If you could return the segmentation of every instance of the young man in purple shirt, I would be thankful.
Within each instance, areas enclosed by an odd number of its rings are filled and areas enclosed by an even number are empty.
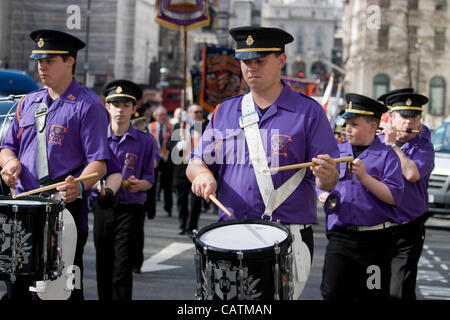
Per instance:
[[[233,97],[224,101],[216,107],[208,126],[191,157],[187,170],[187,177],[192,183],[192,191],[209,202],[209,195],[218,195],[219,201],[238,219],[273,219],[300,231],[302,241],[306,243],[311,259],[313,254],[313,234],[311,225],[317,223],[315,184],[326,191],[332,189],[338,181],[338,171],[332,158],[338,157],[339,153],[333,133],[322,107],[312,99],[294,91],[281,78],[281,70],[286,65],[285,44],[292,42],[294,38],[288,33],[278,28],[242,27],[229,30],[237,45],[235,57],[240,60],[242,74],[251,91],[248,95]],[[282,171],[272,174],[261,174],[266,168],[313,161],[316,165],[310,169]],[[223,211],[219,209],[219,220],[229,219]],[[251,136],[256,137],[257,146],[255,148],[254,140]],[[215,179],[213,173],[218,175],[218,180]]]
[[[382,96],[377,100],[383,100],[390,110],[388,123],[382,124],[384,134],[379,136],[381,141],[392,148],[397,154],[400,159],[405,187],[404,196],[396,208],[398,225],[393,229],[394,241],[391,266],[392,272],[390,287],[391,299],[416,300],[415,292],[416,286],[417,266],[422,250],[425,237],[425,229],[424,225],[428,208],[428,195],[427,191],[429,178],[434,167],[434,150],[431,140],[430,130],[421,123],[422,106],[429,101],[425,96],[401,89]]]
[[[397,221],[395,208],[400,202],[404,187],[400,162],[395,152],[380,141],[376,135],[382,113],[388,110],[382,103],[358,94],[350,93],[345,96],[348,106],[342,116],[346,122],[345,133],[347,142],[339,144],[340,157],[352,156],[356,159],[349,165],[341,162],[339,182],[328,197],[337,196],[336,205],[332,211],[327,211],[327,237],[329,241],[326,251],[321,288],[322,296],[327,300],[348,300],[389,299],[390,265],[390,250],[392,243],[392,227]],[[327,193],[322,193],[319,198],[327,197]]]
[[[79,183],[72,183],[74,177],[84,176],[96,172],[102,177],[106,171],[105,161],[109,158],[106,136],[108,121],[107,112],[98,97],[90,90],[79,85],[74,76],[77,51],[85,46],[81,40],[67,33],[51,30],[36,30],[29,35],[36,44],[30,58],[38,60],[38,71],[42,82],[46,87],[28,94],[19,103],[14,121],[2,141],[0,155],[1,175],[6,184],[19,193],[64,180],[68,183],[56,189],[74,218],[77,229],[77,242],[74,265],[80,267],[82,280],[83,267],[82,254],[88,235],[86,199],[78,199],[83,195],[83,191],[89,189],[98,179],[85,180]],[[23,288],[15,295],[14,290],[10,290],[10,298],[22,298],[29,294],[28,283],[23,282]],[[82,282],[81,280],[81,290],[75,289],[70,299],[83,299]],[[18,289],[22,284],[18,280],[10,289]],[[37,133],[37,127],[42,128],[42,134]]]
[[[108,144],[112,151],[117,157],[122,168],[121,173],[124,181],[118,192],[119,202],[114,211],[113,216],[114,222],[112,226],[115,237],[110,244],[110,249],[114,251],[114,263],[111,270],[104,270],[105,274],[110,274],[110,284],[102,289],[103,295],[102,299],[111,300],[132,300],[132,273],[133,215],[143,215],[146,198],[146,191],[151,188],[154,182],[154,163],[155,153],[159,151],[153,139],[149,134],[136,129],[130,123],[132,114],[136,112],[138,102],[142,96],[142,90],[134,83],[127,80],[115,80],[105,85],[103,92],[106,101],[106,105],[111,117],[111,123],[108,129]]]

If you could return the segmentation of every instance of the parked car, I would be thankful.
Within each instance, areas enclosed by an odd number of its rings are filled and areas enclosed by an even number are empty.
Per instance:
[[[436,129],[431,138],[435,152],[435,166],[429,180],[428,192],[429,212],[432,214],[436,213],[441,214],[450,214],[450,115],[441,126]]]
[[[24,94],[39,88],[35,82],[29,75],[22,71],[9,69],[0,69],[0,96],[18,95]]]

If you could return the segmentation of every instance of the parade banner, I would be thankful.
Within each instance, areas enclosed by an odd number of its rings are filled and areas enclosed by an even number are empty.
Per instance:
[[[240,63],[237,59],[234,58],[234,50],[232,49],[204,46],[203,51],[203,65],[200,98],[200,105],[208,111],[213,111],[217,104],[230,97],[240,94],[244,86],[244,82],[241,74]]]
[[[155,2],[155,21],[159,24],[170,29],[177,30],[184,28],[185,31],[209,25],[210,21],[208,6],[208,0],[159,0]]]
[[[318,95],[319,94],[319,90],[320,80],[311,80],[292,77],[286,76],[281,76],[281,79],[284,81],[294,90],[308,96]]]

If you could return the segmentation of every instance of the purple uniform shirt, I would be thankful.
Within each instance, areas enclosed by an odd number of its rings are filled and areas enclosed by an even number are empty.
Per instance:
[[[265,208],[256,180],[253,168],[249,159],[248,149],[243,131],[239,125],[239,118],[242,114],[241,109],[242,96],[227,99],[219,105],[195,150],[191,155],[191,159],[200,159],[205,162],[212,171],[218,174],[218,199],[237,218],[261,218]],[[260,119],[259,126],[268,161],[269,168],[311,161],[311,158],[321,154],[328,154],[333,158],[339,155],[337,144],[330,126],[322,107],[312,99],[295,92],[283,82],[284,89],[278,98],[262,118],[259,109],[255,107]],[[310,169],[306,169],[305,177],[301,183],[295,190],[278,208],[273,211],[273,220],[286,224],[312,224],[317,222],[315,184],[315,178]],[[276,190],[294,174],[296,170],[274,172],[272,180]],[[229,219],[227,215],[219,209],[219,220]]]
[[[38,90],[28,94],[24,97],[19,107],[19,119],[15,116],[12,124],[8,130],[0,148],[6,148],[12,150],[19,157],[22,167],[22,171],[19,177],[17,188],[18,193],[34,189],[39,187],[36,154],[37,139],[35,125],[35,113],[41,101],[45,102],[48,107],[48,111],[46,123],[48,166],[51,180],[67,174],[75,169],[74,176],[78,177],[86,165],[96,160],[107,160],[109,156],[106,135],[108,123],[108,114],[100,99],[91,90],[81,86],[74,78],[66,91],[50,105],[50,97],[47,89]],[[84,200],[82,227],[87,230],[87,202]]]
[[[155,155],[158,151],[155,141],[148,133],[142,132],[130,125],[128,130],[120,139],[112,133],[110,126],[108,129],[108,142],[111,149],[118,159],[121,166],[121,172],[124,180],[126,180],[133,175],[140,180],[146,180],[153,184],[154,182],[154,161]],[[146,191],[141,191],[133,193],[122,187],[119,190],[119,201],[123,202],[127,202],[131,204],[144,204],[146,200]]]
[[[374,226],[388,221],[393,222],[397,221],[395,206],[390,205],[382,201],[364,187],[359,181],[355,174],[352,174],[346,170],[347,163],[340,163],[340,177],[338,185],[333,189],[340,193],[341,199],[338,211],[328,216],[328,229],[331,230],[341,226]],[[385,184],[391,192],[396,204],[400,203],[404,187],[400,161],[395,151],[391,148],[381,143],[377,136],[369,147],[357,157],[364,162],[368,174]],[[340,157],[354,156],[351,144],[347,142],[339,144],[340,153]]]
[[[401,150],[415,163],[420,174],[420,180],[412,183],[405,179],[404,178],[405,189],[403,197],[400,203],[397,207],[398,223],[409,222],[423,215],[428,209],[428,193],[427,191],[429,179],[434,166],[434,149],[431,140],[430,130],[427,127],[423,126],[423,131],[413,139],[401,146]],[[380,140],[384,143],[385,136],[380,134]]]

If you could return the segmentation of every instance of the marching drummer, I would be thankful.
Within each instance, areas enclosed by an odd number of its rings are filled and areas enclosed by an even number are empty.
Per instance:
[[[42,82],[46,87],[28,94],[19,102],[16,115],[1,145],[0,160],[2,178],[10,188],[16,189],[18,193],[65,180],[67,184],[58,188],[59,194],[74,218],[77,229],[77,241],[74,265],[80,267],[82,281],[83,265],[82,254],[88,235],[87,212],[87,199],[82,199],[85,190],[89,189],[98,179],[94,178],[73,184],[74,177],[83,176],[96,172],[102,177],[106,171],[105,162],[109,157],[106,135],[108,123],[108,114],[101,102],[94,92],[87,88],[80,86],[74,77],[77,51],[85,46],[84,42],[70,34],[53,30],[35,30],[29,36],[36,43],[30,58],[38,61],[38,71]],[[8,292],[8,297],[22,299],[28,295],[29,284],[17,280]],[[73,291],[70,299],[83,299],[83,281],[80,288]]]
[[[313,233],[311,225],[317,222],[315,184],[324,190],[331,190],[337,183],[339,175],[335,162],[331,160],[340,154],[332,131],[322,107],[312,99],[294,91],[281,78],[281,71],[286,63],[285,45],[293,41],[292,35],[278,28],[249,27],[232,28],[229,32],[238,45],[234,55],[240,62],[244,78],[250,89],[250,93],[227,99],[217,106],[205,132],[192,155],[187,170],[187,175],[192,184],[192,191],[209,202],[209,196],[218,194],[219,201],[238,219],[262,218],[280,222],[289,226],[296,240],[305,242],[309,251],[306,255],[312,259],[313,251]],[[311,161],[317,165],[310,169],[283,171],[273,174],[262,174],[266,168]],[[230,219],[221,208],[219,212],[219,220]],[[298,298],[298,289],[293,297]],[[214,179],[214,174],[218,174],[218,180]],[[302,282],[307,282],[303,274]]]
[[[430,130],[420,122],[424,104],[428,103],[428,98],[420,94],[412,93],[413,89],[409,88],[396,90],[378,98],[378,100],[383,100],[390,109],[388,124],[382,124],[384,134],[380,135],[380,140],[393,149],[400,158],[405,186],[404,197],[396,209],[398,216],[398,225],[394,229],[394,243],[391,266],[392,272],[390,287],[391,299],[416,300],[415,291],[416,287],[417,267],[422,250],[425,237],[425,229],[426,213],[428,209],[428,203],[427,190],[429,178],[434,167],[434,149],[432,144]]]
[[[114,235],[104,247],[106,256],[113,250],[114,263],[102,271],[102,283],[99,283],[99,293],[102,292],[102,299],[111,300],[132,300],[132,259],[133,229],[134,215],[144,216],[144,204],[146,200],[146,191],[152,187],[154,180],[154,163],[155,153],[159,151],[153,139],[149,134],[136,129],[130,124],[131,117],[136,111],[138,102],[142,96],[142,91],[139,86],[129,80],[115,80],[106,84],[103,89],[106,102],[106,107],[111,117],[111,124],[108,129],[108,142],[109,146],[118,159],[121,166],[121,173],[124,180],[118,194],[119,202],[114,210],[112,219],[114,223],[108,227],[109,233]],[[104,278],[109,276],[109,282]]]
[[[340,181],[328,197],[336,196],[338,203],[333,211],[327,212],[327,235],[329,242],[326,250],[321,289],[322,296],[327,300],[389,299],[390,251],[392,244],[392,228],[397,220],[395,208],[400,202],[404,186],[400,161],[392,148],[383,144],[376,135],[381,115],[388,110],[382,103],[358,94],[350,93],[345,96],[348,105],[342,117],[346,120],[345,134],[347,142],[339,144],[341,157],[352,156],[356,159],[350,165],[340,164]],[[327,196],[326,192],[318,197]]]

